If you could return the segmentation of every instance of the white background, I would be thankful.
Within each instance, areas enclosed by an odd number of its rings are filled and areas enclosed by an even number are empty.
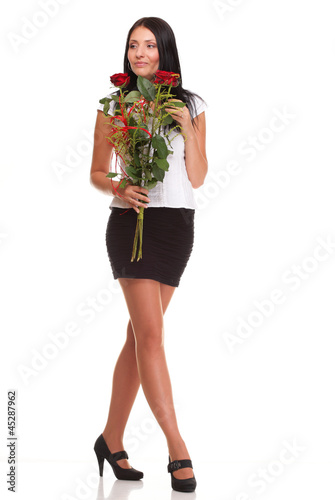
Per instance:
[[[314,498],[334,494],[333,474],[335,441],[333,396],[334,364],[334,274],[335,270],[334,185],[334,51],[333,6],[331,1],[267,0],[136,2],[62,0],[52,14],[45,14],[44,1],[17,1],[2,7],[1,173],[0,177],[1,339],[1,491],[6,493],[7,453],[6,445],[7,389],[17,390],[17,425],[19,468],[18,497],[52,498],[82,498],[76,490],[71,463],[80,463],[76,477],[85,478],[94,465],[93,443],[105,427],[114,365],[125,338],[127,311],[118,282],[113,280],[105,246],[105,232],[111,200],[90,185],[89,176],[97,101],[110,92],[109,75],[123,71],[124,46],[129,27],[141,16],[160,16],[170,23],[177,37],[185,87],[200,94],[209,104],[207,116],[209,173],[204,186],[195,192],[199,203],[194,251],[165,317],[166,348],[179,424],[201,482],[196,498],[206,498],[206,481],[220,479],[210,497],[228,500],[256,498]],[[167,483],[167,444],[140,390],[128,424],[125,445],[137,469],[146,460],[157,461]],[[262,467],[268,471],[263,490],[247,483]],[[289,464],[283,464],[285,444],[295,442],[300,449]],[[52,491],[44,496],[39,487],[44,476],[52,480]],[[66,474],[55,478],[56,463],[66,463]],[[37,471],[25,477],[25,464],[38,464]],[[61,332],[66,346],[55,348],[55,336]],[[254,301],[268,305],[262,314]],[[93,297],[100,311],[89,304]],[[282,303],[268,303],[279,296]],[[77,335],[68,336],[72,325]],[[235,162],[234,176],[228,169]]]

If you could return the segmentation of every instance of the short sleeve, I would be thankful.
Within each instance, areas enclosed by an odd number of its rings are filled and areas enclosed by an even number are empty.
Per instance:
[[[203,99],[197,96],[194,97],[195,113],[193,118],[199,115],[203,112],[208,108],[208,106]]]
[[[115,101],[111,100],[108,112],[109,115],[114,115],[114,111],[115,109],[114,107]],[[98,105],[97,110],[99,110],[103,111],[104,109],[104,104],[101,104],[99,101]],[[109,94],[104,97],[108,98],[111,98],[112,94],[112,93]]]

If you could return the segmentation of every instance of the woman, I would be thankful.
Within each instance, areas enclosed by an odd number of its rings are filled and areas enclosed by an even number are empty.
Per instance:
[[[143,473],[131,467],[127,459],[128,455],[123,448],[123,437],[126,424],[140,385],[152,411],[166,437],[169,454],[168,470],[171,474],[172,489],[179,491],[195,491],[196,482],[189,454],[178,428],[173,402],[172,389],[164,351],[164,336],[163,317],[188,261],[193,247],[195,203],[193,189],[202,185],[208,170],[205,147],[205,103],[197,96],[183,89],[181,84],[174,89],[176,98],[186,103],[184,108],[169,108],[177,125],[181,126],[186,142],[181,134],[172,141],[173,154],[168,159],[170,165],[163,182],[159,182],[150,192],[145,188],[128,183],[123,189],[117,188],[118,182],[106,178],[111,161],[112,147],[105,138],[110,131],[102,110],[104,106],[99,106],[95,131],[95,139],[91,171],[91,182],[96,188],[113,197],[106,233],[106,243],[114,278],[119,280],[127,305],[130,317],[127,329],[127,337],[114,369],[112,393],[108,418],[105,429],[94,445],[102,477],[104,458],[110,463],[117,478],[137,480],[143,478]],[[139,75],[153,81],[157,70],[170,71],[181,74],[179,59],[173,31],[166,22],[156,17],[139,19],[130,30],[127,39],[123,71],[131,76],[126,90],[136,89],[136,80]],[[146,207],[144,221],[143,246],[143,258],[138,261],[130,262],[137,215],[141,206]],[[113,115],[113,100],[109,112]]]

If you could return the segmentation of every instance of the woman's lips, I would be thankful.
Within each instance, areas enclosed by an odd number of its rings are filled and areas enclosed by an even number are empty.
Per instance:
[[[140,62],[134,64],[138,67],[143,67],[147,65],[147,63],[138,63]]]

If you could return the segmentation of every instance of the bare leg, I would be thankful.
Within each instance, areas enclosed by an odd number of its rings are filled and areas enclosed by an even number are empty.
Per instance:
[[[131,323],[129,320],[127,328],[127,338],[119,356],[114,369],[111,399],[107,423],[102,434],[111,453],[114,453],[124,449],[123,444],[123,437],[126,424],[140,385],[140,381],[138,373],[135,349],[135,340]],[[121,467],[130,468],[128,461],[124,459],[117,462]]]
[[[151,409],[156,419],[163,431],[167,439],[169,453],[172,460],[190,458],[185,444],[179,432],[173,401],[172,390],[164,349],[164,337],[163,314],[160,283],[156,281],[147,279],[138,279],[130,280],[123,278],[119,280],[126,300],[135,337],[138,372],[144,393]],[[193,476],[192,468],[186,468],[173,472],[174,476],[178,479],[182,479]]]
[[[126,424],[140,385],[140,379],[138,373],[135,345],[135,339],[131,321],[129,320],[127,328],[127,334],[126,341],[119,356],[114,369],[111,400],[107,422],[103,432],[103,436],[112,454],[123,449],[123,437]],[[164,314],[173,295],[175,288],[164,284],[160,284],[161,292],[161,301]],[[126,468],[130,468],[129,460],[119,460],[117,463],[122,467]]]

